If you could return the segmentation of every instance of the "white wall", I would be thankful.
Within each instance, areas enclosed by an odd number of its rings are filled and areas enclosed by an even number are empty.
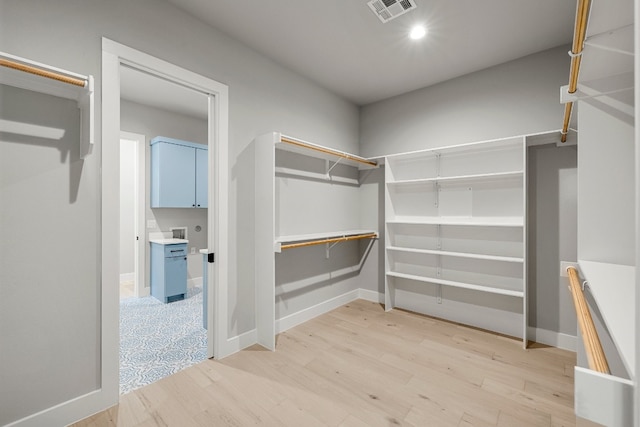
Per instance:
[[[570,62],[567,53],[568,47],[563,46],[532,55],[402,95],[365,106],[361,110],[360,154],[368,157],[422,149],[547,131],[561,128],[564,108],[559,102],[559,87],[567,84]]]
[[[135,165],[136,157],[136,141],[121,140],[120,143],[120,269],[121,281],[123,275],[133,274],[135,269],[134,266],[135,232],[135,210],[134,212],[136,171]]]
[[[187,227],[188,247],[188,279],[196,279],[202,277],[202,255],[197,251],[207,248],[207,209],[158,208],[150,209],[150,148],[149,141],[156,136],[164,136],[203,144],[207,143],[207,120],[188,116],[124,100],[121,103],[121,130],[142,134],[146,136],[145,152],[146,178],[145,199],[145,226],[148,220],[156,220],[157,228],[148,228],[142,235],[147,252],[145,257],[146,279],[145,287],[149,288],[150,268],[150,250],[148,245],[149,233],[158,232],[169,232],[172,227]],[[203,96],[203,108],[206,108],[206,98]],[[191,248],[195,248],[195,254],[190,254]],[[201,229],[196,231],[198,224]]]
[[[254,276],[249,236],[251,217],[245,217],[253,203],[252,198],[237,191],[240,179],[253,179],[253,162],[242,154],[256,135],[275,130],[310,141],[353,152],[358,152],[358,108],[350,103],[242,45],[162,0],[62,0],[51,2],[32,0],[3,0],[0,4],[0,50],[54,66],[96,77],[96,144],[93,154],[83,162],[30,143],[12,144],[16,160],[29,158],[29,164],[55,168],[57,174],[46,181],[48,193],[38,190],[39,180],[29,180],[10,207],[17,216],[12,226],[26,243],[20,252],[21,265],[5,264],[2,273],[14,278],[20,293],[3,298],[2,325],[19,325],[0,329],[2,344],[10,337],[15,348],[42,349],[30,352],[28,360],[41,358],[40,365],[24,364],[24,358],[3,359],[2,370],[13,374],[1,386],[2,391],[15,397],[0,400],[1,423],[6,423],[47,408],[98,387],[99,295],[100,176],[101,126],[101,36],[109,38],[228,85],[230,92],[229,154],[230,178],[229,214],[230,270],[228,287],[230,299],[230,336],[254,329]],[[41,333],[22,333],[21,325],[36,331],[53,311],[71,319],[69,326]],[[54,270],[42,269],[31,277],[21,277],[27,265],[32,269],[34,247]],[[43,115],[55,125],[73,128],[68,120],[56,121],[54,112]],[[30,375],[20,375],[19,366],[27,366],[40,385],[35,388]],[[37,293],[32,284],[47,283],[47,293]],[[37,369],[59,359],[65,361],[51,369]],[[25,194],[31,194],[37,202],[24,204]],[[58,271],[58,265],[66,266],[60,274],[50,274]],[[5,196],[3,192],[2,207],[7,206]],[[40,298],[51,293],[55,299]],[[65,233],[66,239],[56,238]]]

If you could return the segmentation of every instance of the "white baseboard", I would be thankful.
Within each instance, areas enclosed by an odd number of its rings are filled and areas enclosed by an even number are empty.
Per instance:
[[[253,345],[257,343],[257,332],[256,328],[236,336],[227,339],[227,341],[223,343],[223,347],[220,351],[220,359],[231,355]]]
[[[276,334],[283,332],[289,329],[335,309],[354,300],[359,299],[359,293],[360,289],[356,289],[305,309],[276,320],[275,325],[275,330]]]
[[[135,273],[133,272],[129,272],[131,273],[121,273],[120,276],[120,283],[128,281],[134,281],[135,279]]]
[[[203,282],[203,277],[194,277],[196,278],[191,278],[187,280],[187,287],[190,288],[194,287],[195,286],[202,286]]]
[[[528,339],[543,344],[575,352],[577,343],[577,337],[575,336],[533,327],[528,327]]]
[[[361,299],[368,301],[373,302],[384,304],[385,301],[384,294],[379,292],[374,291],[360,288],[359,290],[358,288],[358,298]]]

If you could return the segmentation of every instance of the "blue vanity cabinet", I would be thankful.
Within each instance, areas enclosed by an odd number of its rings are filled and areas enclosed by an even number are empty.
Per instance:
[[[151,189],[150,204],[151,208],[207,208],[207,146],[190,142],[159,136],[151,140]]]
[[[169,244],[164,244],[151,242],[151,249],[150,264],[151,275],[150,279],[151,295],[157,299],[165,303],[184,299],[187,291],[187,243]]]

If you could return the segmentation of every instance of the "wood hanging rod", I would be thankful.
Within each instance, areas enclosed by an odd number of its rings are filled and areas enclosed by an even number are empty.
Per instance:
[[[578,0],[574,33],[571,55],[570,75],[568,91],[571,95],[577,91],[578,78],[586,33],[590,6],[590,0]],[[567,134],[571,117],[573,102],[566,102],[565,107],[563,125],[561,136],[561,142],[566,142],[567,138]]]
[[[32,66],[9,60],[0,58],[0,65],[9,68],[29,73],[43,77],[59,81],[65,83],[81,87],[86,87],[86,81],[84,80],[64,75]]]
[[[589,368],[598,372],[608,374],[610,373],[609,366],[589,309],[583,292],[581,288],[577,270],[573,267],[568,267],[567,272],[569,276],[570,288],[576,311],[578,323],[581,331],[589,365]]]
[[[377,233],[368,233],[366,234],[358,235],[346,236],[316,240],[298,243],[294,243],[281,245],[281,249],[283,250],[323,244],[334,243],[356,240],[368,238],[373,239],[377,238]]]
[[[377,166],[377,162],[360,157],[324,147],[321,147],[307,143],[281,136],[281,142],[286,143],[313,150],[321,152],[327,154],[350,160],[358,162],[372,166]]]

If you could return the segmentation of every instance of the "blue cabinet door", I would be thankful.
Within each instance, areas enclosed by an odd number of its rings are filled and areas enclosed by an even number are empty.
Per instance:
[[[196,179],[195,181],[196,207],[203,208],[208,208],[208,150],[196,148]]]
[[[165,263],[164,265],[165,258],[164,245],[153,243],[151,243],[150,266],[150,287],[151,295],[162,302],[166,302],[166,295],[164,283],[165,271]]]
[[[177,257],[169,257],[165,258],[165,297],[169,298],[173,296],[186,294],[187,288],[187,261],[186,256],[181,256]]]
[[[206,145],[159,136],[151,139],[151,193],[150,202],[152,208],[208,208],[208,149]]]
[[[186,297],[187,287],[187,244],[182,243],[178,244],[165,245],[151,242],[150,273],[151,271],[150,283],[152,296],[165,303]]]
[[[151,207],[195,207],[195,188],[194,183],[196,178],[195,163],[195,148],[169,143],[152,144],[151,172]]]

